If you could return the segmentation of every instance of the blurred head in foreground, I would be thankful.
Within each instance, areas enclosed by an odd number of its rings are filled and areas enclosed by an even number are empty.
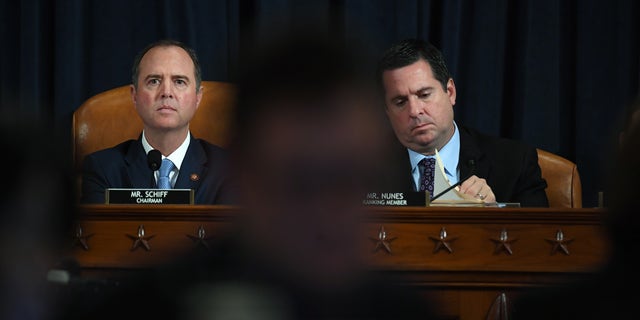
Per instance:
[[[625,110],[623,119],[622,126],[618,135],[619,145],[623,145],[625,143],[629,140],[627,137],[634,128],[637,128],[640,123],[640,96],[638,96],[629,104]]]
[[[367,212],[361,203],[372,179],[380,171],[376,168],[384,149],[381,129],[383,120],[376,111],[373,86],[362,57],[347,46],[306,30],[298,34],[289,34],[267,42],[266,46],[256,46],[241,62],[235,121],[236,136],[231,148],[232,159],[241,189],[241,206],[244,210],[235,217],[239,231],[226,247],[240,262],[232,262],[230,273],[207,271],[220,276],[218,280],[204,286],[195,286],[186,299],[191,318],[237,319],[244,316],[248,319],[365,319],[411,318],[427,319],[430,309],[422,296],[406,292],[369,272],[365,264],[373,249],[362,219]],[[211,261],[217,266],[225,264],[215,256]]]
[[[18,112],[5,111],[0,118],[0,143],[9,163],[3,171],[3,182],[0,188],[0,213],[2,220],[0,224],[0,319],[43,319],[48,317],[53,302],[50,298],[47,283],[47,271],[56,265],[64,254],[71,228],[74,194],[71,181],[70,166],[64,161],[68,154],[51,129],[34,116],[22,115]]]
[[[608,208],[610,212],[606,217],[613,246],[613,262],[618,266],[632,267],[638,265],[635,253],[637,249],[637,244],[640,240],[640,217],[637,212],[640,205],[637,201],[637,184],[640,178],[640,127],[636,122],[640,104],[637,104],[634,112],[630,112],[628,124],[620,135],[620,143],[618,152],[614,159],[608,187]]]
[[[239,90],[236,123],[237,132],[233,153],[243,188],[243,204],[248,212],[242,221],[249,241],[254,248],[300,283],[321,290],[345,286],[360,269],[360,241],[367,238],[360,231],[361,205],[369,176],[376,174],[373,165],[380,156],[379,124],[372,111],[373,93],[359,55],[342,44],[323,37],[306,35],[276,38],[266,47],[251,52],[241,64],[243,68],[238,84]]]
[[[607,261],[596,273],[588,274],[589,278],[539,291],[535,290],[528,295],[522,296],[514,308],[514,319],[631,319],[637,317],[637,294],[629,294],[629,289],[633,289],[640,285],[639,263],[637,257],[639,251],[640,233],[640,216],[637,212],[640,205],[637,200],[637,184],[640,179],[640,126],[633,124],[637,120],[630,108],[625,128],[621,131],[619,143],[611,154],[611,162],[608,172],[608,204],[602,213],[605,235],[609,237],[608,246],[610,250],[606,256]]]
[[[635,268],[638,264],[635,260],[636,243],[640,240],[640,235],[637,231],[640,227],[640,217],[636,213],[639,206],[636,200],[637,182],[640,175],[640,128],[640,96],[636,96],[625,108],[618,126],[613,130],[614,136],[617,140],[611,146],[610,156],[606,167],[606,190],[605,194],[607,213],[604,217],[611,242],[612,256],[611,263],[613,267]]]

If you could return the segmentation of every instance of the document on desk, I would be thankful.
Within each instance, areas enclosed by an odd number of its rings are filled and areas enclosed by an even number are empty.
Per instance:
[[[445,193],[436,199],[430,202],[429,206],[477,206],[481,207],[486,206],[485,202],[472,196],[460,192],[460,187],[456,185],[456,187]],[[436,165],[436,169],[434,173],[434,194],[437,195],[444,191],[452,185],[447,177],[445,173],[443,164],[437,150],[435,151]]]

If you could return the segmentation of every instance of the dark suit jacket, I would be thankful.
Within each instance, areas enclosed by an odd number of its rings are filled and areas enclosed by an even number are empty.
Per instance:
[[[517,202],[523,207],[548,207],[548,202],[545,191],[547,185],[541,174],[536,149],[514,140],[485,135],[474,129],[458,125],[460,136],[460,154],[459,161],[460,179],[465,179],[473,174],[486,180],[494,193],[498,202]],[[386,167],[393,176],[385,178],[381,190],[379,185],[378,190],[387,191],[415,191],[415,186],[411,173],[411,167],[406,148],[399,143],[394,137],[391,148],[397,148],[389,158],[390,162]]]
[[[86,156],[83,162],[82,173],[81,203],[105,203],[105,188],[155,188],[155,181],[153,171],[149,168],[146,155],[140,139],[125,141],[111,148],[100,150]],[[195,194],[194,199],[195,204],[236,204],[237,187],[229,173],[229,161],[227,151],[202,139],[195,139],[192,134],[190,143],[178,175],[174,188],[179,189],[194,189]],[[197,176],[197,180],[191,178]]]

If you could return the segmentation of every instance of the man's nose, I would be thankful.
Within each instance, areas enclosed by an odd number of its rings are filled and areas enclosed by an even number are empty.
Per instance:
[[[162,82],[161,91],[161,97],[164,98],[172,98],[173,96],[173,89],[170,81],[164,81]]]
[[[422,105],[418,99],[414,97],[409,97],[407,101],[408,106],[409,110],[410,116],[415,117],[419,116],[420,114],[424,113],[424,111]]]

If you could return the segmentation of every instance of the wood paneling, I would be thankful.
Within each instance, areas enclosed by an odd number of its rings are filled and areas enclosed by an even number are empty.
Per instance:
[[[389,238],[396,238],[390,242],[391,254],[383,249],[373,252],[376,243],[371,242],[371,252],[367,254],[370,267],[387,274],[399,283],[424,289],[425,297],[437,301],[443,318],[460,319],[485,319],[498,294],[505,292],[510,300],[529,287],[559,284],[586,278],[608,260],[609,244],[602,222],[603,211],[597,209],[527,208],[375,207],[365,220],[367,236],[375,239],[383,226]],[[75,245],[71,253],[88,273],[94,270],[101,273],[110,270],[146,267],[161,263],[193,249],[196,243],[189,235],[196,237],[201,226],[208,237],[221,236],[240,210],[230,206],[143,205],[89,205],[81,207],[81,215],[77,222],[87,240],[89,251]],[[132,250],[133,241],[129,236],[136,236],[140,225],[144,226],[146,237],[153,236],[149,241],[151,251],[141,247]],[[453,252],[444,249],[434,252],[436,242],[429,237],[438,238],[443,227],[447,233]],[[559,250],[553,252],[553,240],[560,229],[566,240],[572,239],[567,245],[569,255]],[[499,239],[503,230],[507,232],[507,240],[511,240],[512,255],[504,250],[496,251],[496,243],[491,239]]]

